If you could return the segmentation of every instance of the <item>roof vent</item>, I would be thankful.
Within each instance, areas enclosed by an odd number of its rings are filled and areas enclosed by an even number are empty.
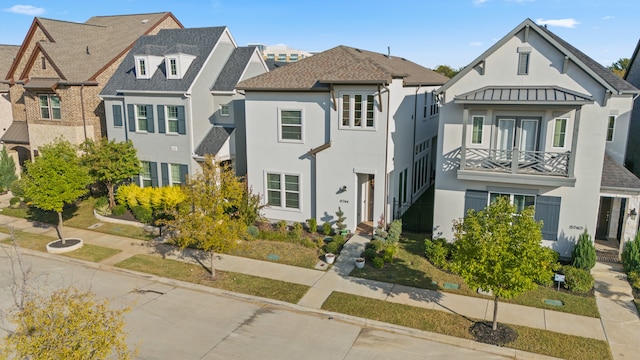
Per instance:
[[[145,24],[148,23],[149,19],[143,19],[141,22],[141,24]]]
[[[360,49],[356,48],[355,49],[356,51],[360,53],[362,53],[362,51]]]
[[[89,45],[88,47],[87,45],[86,50],[86,54],[89,55],[90,55]]]

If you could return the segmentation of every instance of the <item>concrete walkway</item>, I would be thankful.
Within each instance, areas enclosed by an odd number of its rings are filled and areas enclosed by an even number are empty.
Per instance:
[[[309,290],[297,305],[309,308],[320,308],[331,292],[338,291],[403,304],[453,313],[472,318],[491,320],[493,315],[493,300],[489,298],[476,298],[351,277],[349,275],[355,266],[354,259],[360,255],[368,239],[355,234],[345,245],[334,265],[327,271],[309,269],[221,254],[215,262],[216,269],[242,273],[310,286]],[[617,289],[628,285],[616,271],[614,276],[599,276],[599,270],[594,270],[597,282],[598,305],[603,319],[588,317],[500,302],[498,318],[500,322],[548,330],[556,332],[609,341],[614,351],[627,356],[615,358],[628,359],[629,354],[640,353],[640,345],[636,344],[640,336],[640,322],[627,292],[624,299],[619,295]],[[69,227],[65,227],[66,236],[82,238],[86,243],[123,250],[118,254],[105,260],[100,265],[109,266],[137,254],[157,254],[177,260],[193,262],[204,254],[191,250],[180,251],[173,247],[153,241],[149,242]],[[0,215],[0,224],[29,232],[57,236],[54,226],[43,224],[37,224],[26,220]],[[606,290],[613,292],[608,297]],[[627,326],[633,327],[630,332]],[[610,274],[610,270],[603,273]]]

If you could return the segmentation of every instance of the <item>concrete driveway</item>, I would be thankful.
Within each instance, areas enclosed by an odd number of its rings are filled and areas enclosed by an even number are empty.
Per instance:
[[[23,256],[38,275],[37,283],[43,291],[71,285],[81,288],[89,288],[101,298],[109,298],[113,307],[132,306],[132,311],[126,315],[126,329],[129,333],[128,343],[138,346],[140,359],[393,359],[498,359],[513,356],[512,350],[503,353],[501,349],[460,339],[461,347],[453,345],[431,340],[445,337],[440,335],[402,329],[394,330],[393,326],[371,323],[361,319],[339,316],[295,306],[184,284],[172,283],[149,276],[142,276],[111,270],[102,270],[93,265],[62,259],[45,256]],[[6,310],[12,303],[10,289],[9,258],[0,250],[0,307]],[[471,350],[471,346],[489,351]]]

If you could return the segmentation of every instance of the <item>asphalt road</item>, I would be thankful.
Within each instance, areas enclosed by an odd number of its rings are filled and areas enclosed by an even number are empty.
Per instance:
[[[364,322],[341,320],[316,311],[304,311],[299,308],[281,305],[277,303],[236,296],[215,290],[203,290],[195,286],[179,286],[156,280],[152,277],[139,276],[112,270],[102,270],[67,260],[24,255],[25,262],[31,265],[39,288],[45,291],[67,286],[89,288],[101,298],[109,298],[113,307],[131,306],[132,310],[126,316],[129,345],[139,347],[139,359],[344,359],[348,360],[371,359],[503,359],[497,355],[441,343],[365,325]],[[10,258],[0,249],[0,308],[7,310],[12,305]],[[0,335],[7,335],[0,330]]]

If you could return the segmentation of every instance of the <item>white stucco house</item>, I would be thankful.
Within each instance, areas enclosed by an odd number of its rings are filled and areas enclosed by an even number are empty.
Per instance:
[[[638,224],[640,181],[623,167],[627,135],[634,98],[640,91],[615,75],[544,27],[527,19],[473,61],[445,85],[436,91],[441,106],[435,188],[434,236],[453,240],[452,221],[463,217],[468,209],[483,209],[495,196],[508,196],[518,209],[535,205],[535,218],[543,221],[543,243],[559,252],[561,256],[569,256],[577,237],[586,229],[592,236],[629,240],[635,235]]]
[[[405,59],[344,46],[339,46],[240,83],[236,88],[245,93],[248,185],[256,192],[261,194],[265,203],[264,215],[269,219],[301,222],[314,217],[319,224],[335,221],[338,207],[344,211],[348,228],[353,231],[359,222],[379,220],[382,215],[387,222],[393,219],[392,204],[409,204],[429,186],[434,155],[438,118],[435,104],[432,100],[434,90],[446,82],[448,78]]]
[[[267,72],[267,66],[256,47],[238,47],[227,27],[207,27],[203,28],[164,29],[153,35],[147,35],[139,38],[100,94],[105,104],[107,134],[109,138],[118,141],[132,140],[142,164],[142,171],[137,181],[140,186],[163,186],[184,183],[186,175],[198,172],[200,168],[199,162],[207,155],[213,155],[217,161],[230,162],[239,176],[246,173],[244,126],[244,96],[233,89],[239,81]]]

